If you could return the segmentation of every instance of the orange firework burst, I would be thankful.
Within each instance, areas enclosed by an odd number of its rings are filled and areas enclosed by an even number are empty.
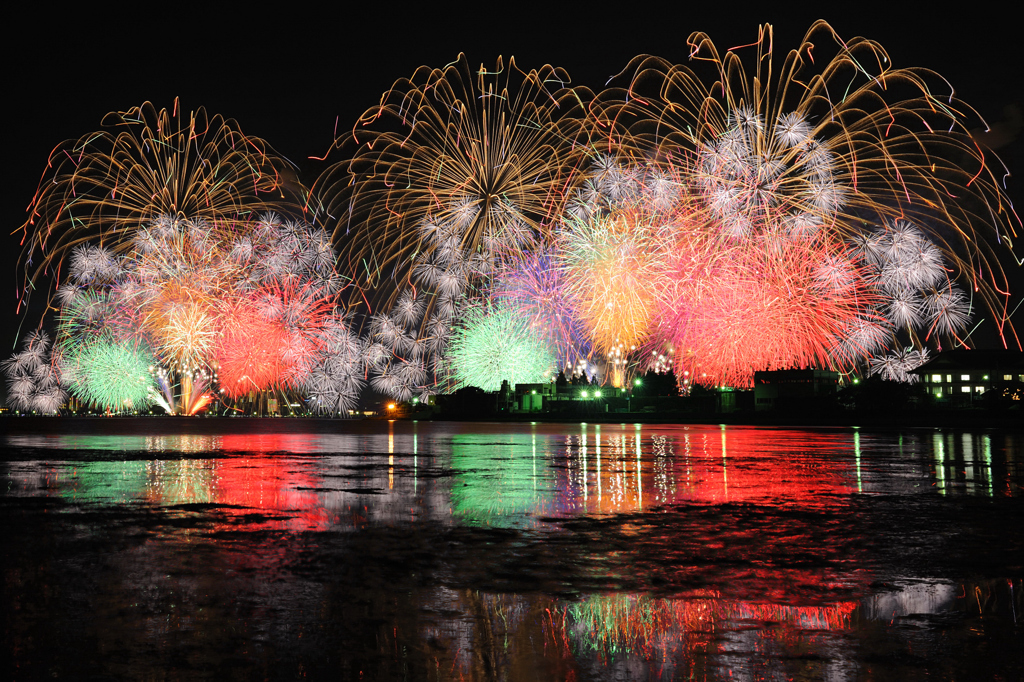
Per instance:
[[[585,221],[570,218],[557,240],[570,297],[574,302],[577,317],[589,334],[595,350],[603,355],[619,346],[634,347],[646,340],[655,314],[659,308],[668,270],[668,254],[664,242],[670,228],[638,203],[620,208],[604,216]]]

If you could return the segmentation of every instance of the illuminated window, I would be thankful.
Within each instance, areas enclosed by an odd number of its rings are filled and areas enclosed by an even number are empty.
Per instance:
[[[952,382],[952,375],[947,374],[946,377],[946,381],[947,383]]]
[[[937,397],[942,397],[943,393],[942,387],[936,387],[934,390],[934,395]]]
[[[975,392],[979,394],[984,393],[985,389],[983,386],[975,386]]]
[[[940,383],[942,380],[942,375],[940,374],[933,374],[932,376],[931,374],[931,379],[932,383]]]
[[[1004,374],[1003,376],[1003,380],[1006,381],[1011,381],[1013,377],[1012,375],[1008,374]]]
[[[971,378],[969,374],[963,374],[959,376],[962,381],[970,381],[970,377]]]
[[[969,386],[962,386],[961,388],[961,392],[964,393],[970,393],[970,389],[971,390]]]
[[[1022,382],[1024,382],[1024,374],[1020,374],[1022,375],[1018,375],[1018,380]]]

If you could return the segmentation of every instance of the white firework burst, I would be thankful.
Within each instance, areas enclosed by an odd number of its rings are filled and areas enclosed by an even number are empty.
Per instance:
[[[811,139],[812,127],[801,114],[793,112],[780,115],[775,126],[775,136],[784,147],[791,148],[802,146]]]
[[[944,289],[925,294],[924,303],[925,314],[932,331],[938,334],[952,335],[964,330],[971,321],[971,307],[969,301],[962,291],[950,284]]]
[[[831,291],[843,291],[850,287],[855,281],[855,273],[848,259],[833,255],[828,255],[814,268],[813,277],[820,286]]]
[[[90,244],[81,244],[72,250],[70,262],[71,277],[80,284],[87,285],[108,284],[114,282],[121,270],[113,253],[106,248]]]
[[[403,326],[391,315],[383,313],[377,313],[371,316],[370,327],[370,333],[372,338],[395,352],[402,352],[407,346],[409,339]]]
[[[391,313],[399,324],[407,326],[412,326],[418,324],[422,318],[424,309],[424,297],[417,298],[411,290],[404,290],[392,307]]]
[[[861,317],[847,328],[845,336],[839,348],[835,349],[834,354],[845,362],[851,364],[858,362],[862,358],[870,356],[879,349],[885,347],[892,333],[891,328],[886,320],[876,315],[866,315]]]
[[[919,377],[911,372],[927,362],[929,358],[928,350],[917,350],[911,347],[903,348],[879,357],[869,359],[869,375],[879,375],[886,380],[907,383],[914,383],[918,381]]]
[[[922,323],[924,318],[923,301],[917,292],[909,290],[896,292],[889,300],[886,306],[887,316],[894,326],[898,328],[910,329],[918,326]]]

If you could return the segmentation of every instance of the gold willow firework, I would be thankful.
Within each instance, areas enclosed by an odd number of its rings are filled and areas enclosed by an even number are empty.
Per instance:
[[[511,58],[506,64],[500,57],[494,69],[473,69],[462,54],[456,61],[440,69],[421,67],[409,78],[399,79],[335,146],[344,149],[354,147],[353,157],[334,166],[322,180],[329,196],[333,187],[343,187],[327,202],[337,222],[334,239],[343,244],[342,264],[353,276],[360,292],[368,298],[412,284],[414,265],[433,256],[443,268],[478,253],[489,260],[515,255],[549,234],[561,206],[563,188],[579,160],[577,144],[580,133],[581,92],[568,87],[569,79],[563,70],[548,66],[523,72]],[[471,273],[459,273],[467,281]]]
[[[434,392],[439,378],[432,372],[444,354],[453,325],[469,298],[481,296],[494,274],[511,261],[549,241],[563,203],[563,193],[578,165],[586,160],[579,146],[587,92],[571,89],[565,71],[549,66],[529,71],[520,70],[514,60],[499,60],[493,69],[472,69],[464,54],[440,70],[423,67],[395,83],[335,146],[353,157],[330,168],[321,183],[329,210],[337,223],[334,235],[341,248],[340,267],[354,279],[349,303],[366,311],[370,340],[377,348],[373,387],[401,399]]]
[[[201,109],[187,113],[180,111],[176,100],[173,110],[157,109],[149,103],[104,117],[101,130],[58,145],[50,156],[36,192],[28,207],[29,218],[17,231],[23,248],[19,266],[26,278],[20,308],[42,274],[52,277],[55,285],[62,280],[61,265],[74,247],[95,240],[120,252],[139,228],[158,216],[214,222],[253,217],[270,204],[286,207],[304,199],[302,188],[293,181],[294,173],[287,162],[277,156],[265,141],[243,134],[235,122]]]

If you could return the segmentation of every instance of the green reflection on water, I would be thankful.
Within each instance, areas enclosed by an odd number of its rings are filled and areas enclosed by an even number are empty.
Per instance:
[[[451,502],[453,514],[466,524],[505,527],[518,527],[531,524],[531,517],[552,505],[554,497],[547,482],[538,481],[536,464],[537,452],[535,437],[531,434],[500,435],[501,441],[494,443],[494,438],[475,435],[453,435],[451,456],[452,468],[455,473],[452,486]]]
[[[136,461],[104,462],[100,461],[61,465],[57,472],[57,479],[61,496],[77,502],[114,504],[140,500],[146,497],[151,484],[152,474],[149,461]]]
[[[60,493],[63,497],[80,502],[114,504],[145,500],[167,505],[191,503],[210,503],[214,497],[215,478],[213,462],[209,460],[191,460],[157,461],[131,460],[118,462],[103,461],[73,463],[60,467],[58,477]]]

